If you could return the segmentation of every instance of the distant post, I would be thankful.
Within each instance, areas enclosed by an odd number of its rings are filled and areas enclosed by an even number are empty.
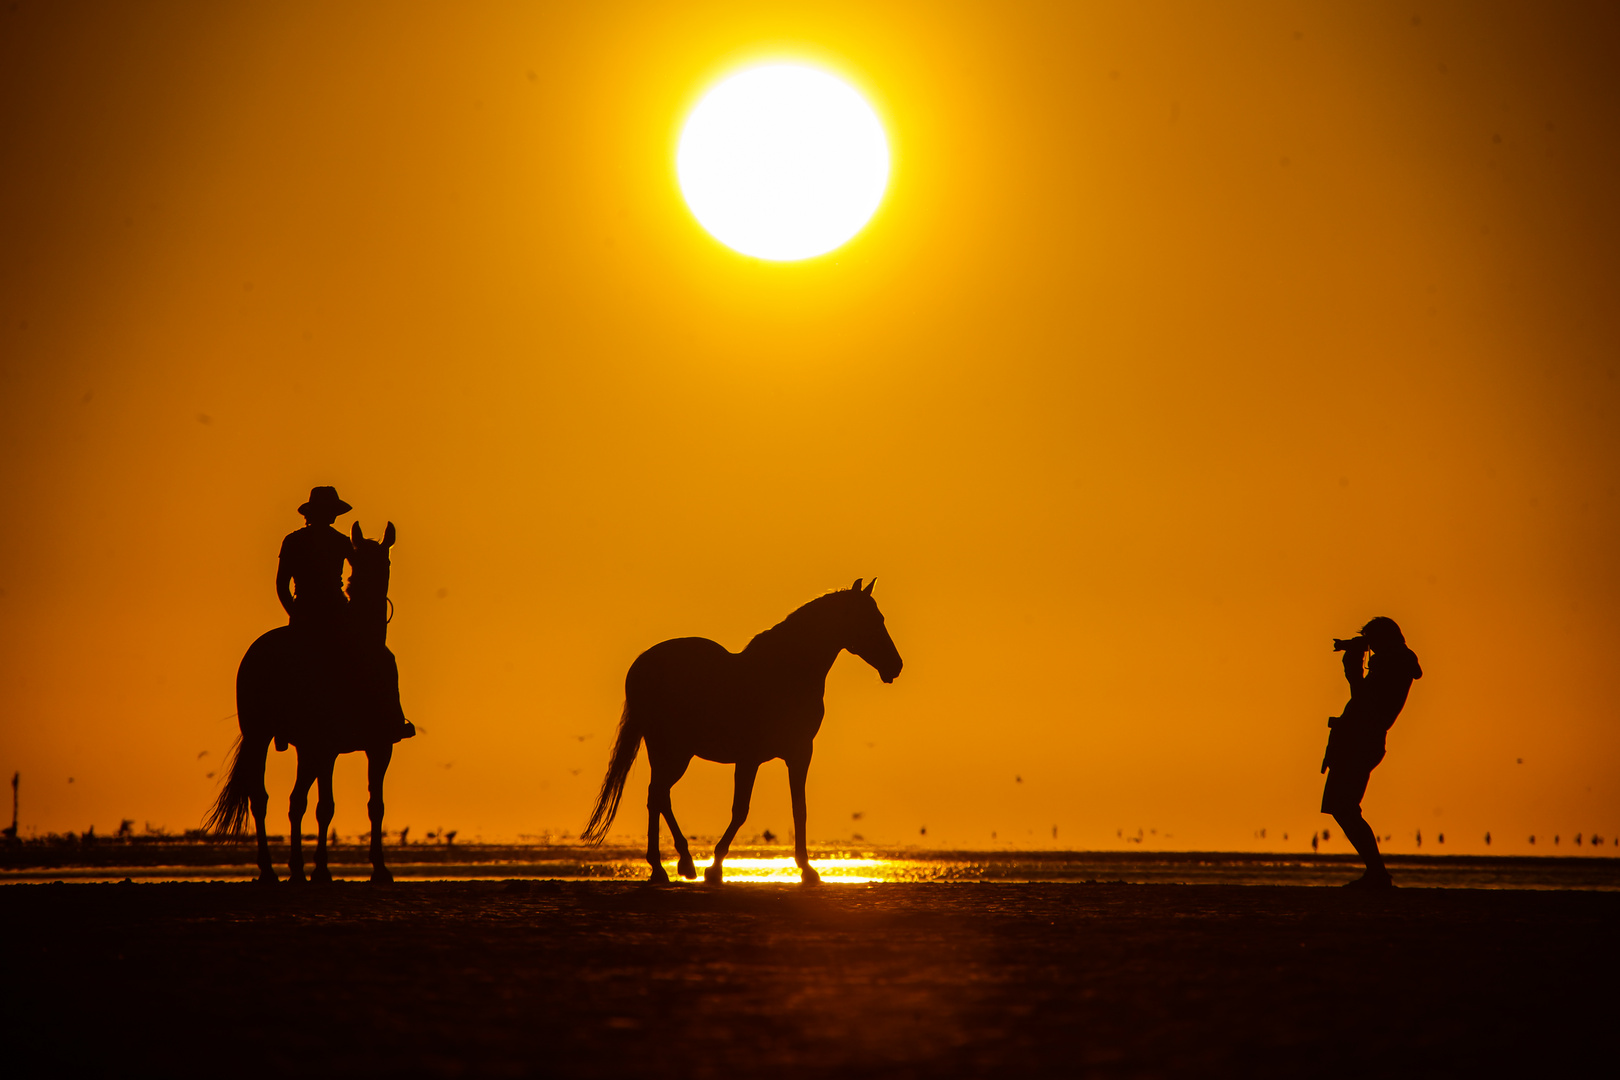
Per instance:
[[[16,840],[18,835],[18,795],[20,780],[20,771],[16,771],[11,782],[13,790],[13,819],[11,825],[2,832],[7,840]]]

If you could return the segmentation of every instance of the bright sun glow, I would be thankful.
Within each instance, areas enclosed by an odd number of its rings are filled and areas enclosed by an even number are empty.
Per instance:
[[[743,254],[774,261],[806,259],[833,250],[852,238],[868,221],[881,201],[889,175],[889,150],[877,115],[849,85],[824,72],[800,65],[771,65],[746,70],[721,82],[705,96],[686,121],[677,152],[677,176],[687,204],[703,227],[723,244]]]

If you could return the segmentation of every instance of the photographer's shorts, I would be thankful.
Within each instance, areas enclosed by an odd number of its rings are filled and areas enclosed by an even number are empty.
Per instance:
[[[1369,782],[1371,767],[1365,768],[1334,766],[1329,769],[1321,803],[1321,812],[1330,814],[1353,811],[1359,814],[1361,802]]]

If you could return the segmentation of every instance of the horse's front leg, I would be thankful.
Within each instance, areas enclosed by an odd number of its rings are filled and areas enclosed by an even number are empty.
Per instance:
[[[819,883],[821,877],[809,864],[806,835],[807,808],[806,803],[806,781],[813,748],[807,745],[803,750],[788,756],[787,760],[795,835],[795,860],[801,871],[801,880],[807,884]]]
[[[704,872],[705,881],[716,885],[724,879],[722,865],[737,832],[746,819],[759,766],[757,763],[739,763],[736,768],[734,786],[734,797],[730,823],[716,846],[712,863]]]
[[[372,829],[371,833],[370,854],[373,871],[371,881],[375,883],[389,883],[393,881],[393,876],[384,864],[383,845],[383,823],[384,815],[383,784],[386,771],[391,761],[393,743],[386,743],[379,748],[367,750],[369,796],[368,809]]]
[[[308,793],[318,774],[318,770],[312,755],[299,749],[297,774],[289,802],[289,882],[302,883],[306,880],[303,870],[303,857],[301,845],[301,829],[308,802]]]
[[[319,883],[330,883],[332,878],[327,861],[327,836],[335,811],[335,803],[332,791],[336,754],[326,756],[317,771],[318,794],[316,806],[316,815],[319,830],[315,858],[315,867],[310,880]]]

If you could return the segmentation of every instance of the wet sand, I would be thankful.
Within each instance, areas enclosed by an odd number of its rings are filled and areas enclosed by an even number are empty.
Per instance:
[[[251,884],[14,884],[0,889],[6,960],[0,1028],[10,1061],[47,1060],[50,1069],[138,1075],[703,1076],[1120,1076],[1497,1075],[1515,1066],[1546,1072],[1612,1056],[1619,1002],[1620,893],[1406,888],[1375,898],[1327,888],[1196,885],[946,884],[671,886],[613,882],[510,881],[255,887]]]

